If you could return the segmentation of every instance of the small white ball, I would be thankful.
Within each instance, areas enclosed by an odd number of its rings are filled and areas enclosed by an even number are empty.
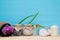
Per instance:
[[[39,35],[42,36],[46,36],[50,35],[50,30],[48,29],[42,29],[39,31]]]

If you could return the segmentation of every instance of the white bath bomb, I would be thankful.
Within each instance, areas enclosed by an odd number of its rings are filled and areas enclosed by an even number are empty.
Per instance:
[[[48,29],[42,29],[39,31],[39,35],[42,36],[46,36],[50,35],[50,30]]]
[[[31,35],[32,34],[31,30],[25,29],[24,28],[23,34],[27,36]]]

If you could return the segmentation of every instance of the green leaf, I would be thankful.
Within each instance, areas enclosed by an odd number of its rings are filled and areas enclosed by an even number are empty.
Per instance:
[[[36,13],[36,14],[28,24],[32,23],[33,21],[37,16],[39,12]]]
[[[40,25],[41,28],[46,28],[44,26]]]
[[[28,18],[36,15],[31,15],[29,16],[28,16],[20,21],[18,24],[20,24]]]
[[[40,28],[45,28],[45,27],[39,24],[36,24],[36,28],[42,27]]]

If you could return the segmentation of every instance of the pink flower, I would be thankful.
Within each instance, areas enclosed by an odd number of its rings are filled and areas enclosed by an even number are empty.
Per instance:
[[[13,33],[14,28],[8,25],[7,25],[2,29],[2,33],[5,35],[12,33]]]

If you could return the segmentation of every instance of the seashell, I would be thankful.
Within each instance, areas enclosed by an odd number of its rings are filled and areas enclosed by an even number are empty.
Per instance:
[[[21,29],[18,31],[14,30],[13,35],[14,36],[21,36],[23,34],[23,30]]]
[[[22,28],[21,24],[15,24],[14,27],[16,31],[19,31],[21,28],[22,30]]]
[[[31,24],[25,24],[24,27],[24,29],[27,29],[32,30],[33,28]]]
[[[17,31],[14,29],[12,36],[19,36],[18,31]]]
[[[28,36],[32,35],[32,31],[28,29],[24,29],[23,31],[23,35]]]
[[[18,32],[20,37],[21,36],[23,35],[23,29],[20,29]]]

